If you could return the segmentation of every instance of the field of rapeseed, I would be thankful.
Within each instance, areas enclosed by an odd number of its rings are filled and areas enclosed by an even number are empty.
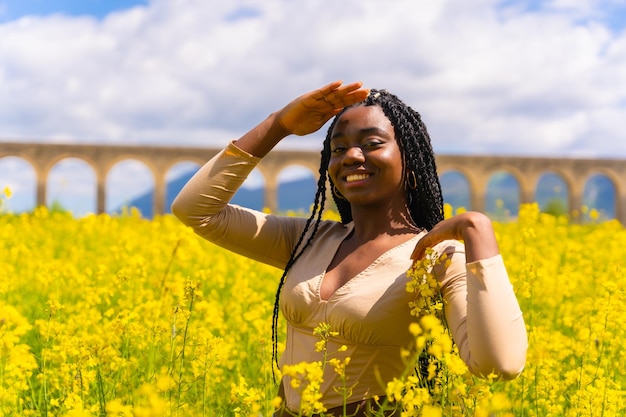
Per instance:
[[[271,416],[275,406],[276,387],[272,379],[270,330],[272,305],[279,271],[229,253],[198,238],[170,215],[149,221],[132,212],[122,216],[95,215],[76,220],[65,213],[40,208],[29,214],[0,214],[0,416]],[[480,381],[467,377],[461,365],[446,353],[452,350],[437,322],[423,316],[411,331],[445,362],[449,389],[434,403],[422,395],[423,385],[408,377],[389,385],[388,396],[415,407],[404,415],[549,416],[626,416],[626,360],[622,352],[626,333],[626,230],[615,221],[579,225],[541,213],[534,204],[522,208],[518,222],[496,224],[499,242],[528,325],[530,347],[526,369],[520,378],[512,382]],[[329,363],[341,374],[342,361],[330,359]],[[332,333],[332,329],[320,329],[321,342]],[[412,291],[428,291],[413,284]]]

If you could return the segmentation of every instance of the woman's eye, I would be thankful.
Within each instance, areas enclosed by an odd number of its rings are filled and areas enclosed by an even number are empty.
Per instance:
[[[333,153],[340,153],[346,150],[344,149],[346,148],[342,147],[339,146],[334,148],[330,151]]]
[[[372,141],[367,141],[364,145],[365,147],[369,147],[370,148],[378,146],[382,144],[382,142],[377,140],[370,140]]]

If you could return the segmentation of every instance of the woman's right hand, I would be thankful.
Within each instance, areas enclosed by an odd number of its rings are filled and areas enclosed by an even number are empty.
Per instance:
[[[369,95],[369,90],[361,87],[363,83],[359,82],[343,85],[342,81],[336,81],[321,88],[305,94],[295,99],[287,105],[276,114],[277,121],[283,130],[291,134],[302,136],[312,133],[318,130],[331,118],[340,112],[343,108],[357,103],[364,100]]]
[[[279,111],[273,113],[265,120],[235,141],[235,145],[244,151],[258,157],[263,157],[281,140],[292,133],[301,136],[312,133],[318,130],[331,118],[340,112],[343,108],[357,103],[368,97],[369,90],[362,88],[362,83],[358,82],[345,85],[340,81],[336,81],[318,89],[305,94],[292,101]]]

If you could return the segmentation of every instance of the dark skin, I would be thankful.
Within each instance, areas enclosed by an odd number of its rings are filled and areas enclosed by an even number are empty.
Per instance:
[[[351,203],[355,232],[343,241],[328,268],[321,285],[321,298],[328,299],[339,288],[389,250],[407,241],[420,231],[410,220],[410,214],[407,207],[406,194],[403,190],[403,179],[402,156],[395,137],[393,127],[380,108],[372,106],[356,106],[346,111],[337,122],[331,136],[331,156],[328,171],[335,188]]]
[[[263,157],[282,139],[291,134],[302,136],[315,132],[345,107],[358,103],[365,99],[370,92],[359,82],[344,85],[341,81],[336,81],[321,88],[305,94],[297,98],[277,112],[273,113],[265,120],[236,141],[236,145],[243,150],[258,157]],[[420,240],[413,253],[412,259],[422,259],[427,248],[447,239],[459,239],[465,242],[467,262],[471,262],[497,255],[499,251],[490,221],[483,213],[467,212],[442,221]],[[367,219],[364,221],[355,221],[355,230],[367,227]]]
[[[337,290],[388,250],[414,237],[420,230],[412,224],[406,203],[401,155],[394,134],[392,125],[379,108],[374,106],[364,107],[356,106],[343,114],[332,133],[331,150],[332,154],[328,173],[337,188],[351,204],[354,226],[354,232],[343,241],[330,264],[321,285],[321,298],[328,299]],[[284,138],[291,134],[302,136],[315,132],[345,107],[354,105],[364,100],[370,92],[359,83],[344,84],[339,80],[300,96],[270,116],[235,142],[237,147],[257,157],[263,157]],[[490,220],[483,213],[467,212],[440,222],[420,239],[413,252],[411,259],[421,259],[425,254],[426,249],[448,239],[464,240],[467,263],[497,255],[499,250]],[[366,400],[348,405],[347,411],[342,406],[329,410],[327,414],[364,416]],[[278,394],[284,399],[282,382]],[[353,174],[362,176],[356,179],[347,177]]]

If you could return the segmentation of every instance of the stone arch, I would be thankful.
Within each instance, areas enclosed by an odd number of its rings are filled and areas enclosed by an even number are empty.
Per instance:
[[[96,188],[98,181],[99,175],[97,162],[88,155],[77,154],[68,149],[67,151],[56,154],[52,156],[44,161],[40,161],[38,173],[37,196],[37,201],[38,205],[48,205],[50,200],[49,194],[50,190],[48,186],[50,174],[53,169],[65,160],[73,159],[82,161],[85,164],[90,167],[95,174],[96,180]],[[96,200],[96,212],[98,211],[97,202]]]
[[[25,154],[18,152],[12,151],[14,152],[8,151],[10,152],[0,152],[0,160],[7,158],[12,158],[10,157],[17,158],[23,160],[37,173],[39,165],[37,158],[36,158],[29,154]]]
[[[588,208],[597,210],[604,218],[614,218],[618,210],[617,185],[611,176],[599,171],[587,175],[584,181],[583,192],[583,206]]]
[[[311,171],[316,182],[318,178],[319,164],[319,157],[314,157],[315,153],[296,151],[298,152],[289,152],[289,157],[282,156],[277,152],[272,152],[265,157],[257,167],[264,176],[266,181],[265,196],[265,207],[269,208],[273,213],[279,211],[278,202],[278,178],[281,171],[286,168],[293,165],[301,166]]]
[[[566,214],[577,207],[571,205],[571,197],[572,191],[566,177],[556,170],[547,170],[542,172],[537,181],[535,189],[535,200],[539,205],[540,210],[550,212],[555,214],[562,211],[562,214]]]
[[[471,186],[467,177],[464,173],[455,169],[449,169],[439,175],[442,188],[444,203],[449,204],[454,209],[464,208],[469,210],[471,203]]]
[[[487,179],[486,186],[488,186],[493,175],[500,173],[507,173],[517,183],[519,195],[519,204],[534,202],[534,197],[536,184],[543,171],[537,171],[525,172],[518,166],[508,163],[507,159],[503,159],[501,162],[490,167]]]
[[[543,158],[475,155],[470,156],[452,155],[436,155],[437,165],[441,174],[454,169],[465,174],[472,191],[472,201],[470,208],[474,210],[484,210],[484,198],[490,174],[498,169],[511,172],[520,183],[522,203],[532,202],[536,184],[544,172],[558,172],[569,188],[568,207],[574,208],[582,206],[584,179],[589,172],[600,171],[614,181],[616,192],[616,217],[622,224],[626,224],[626,160],[611,159],[557,158]],[[46,167],[50,165],[53,158],[74,157],[84,160],[91,164],[98,177],[97,213],[104,212],[105,191],[104,186],[106,166],[112,159],[125,155],[122,159],[137,159],[150,168],[155,184],[154,213],[164,213],[164,175],[170,166],[180,159],[196,161],[201,165],[222,149],[191,147],[97,145],[93,144],[55,144],[3,142],[0,147],[0,158],[9,155],[17,156],[26,160],[34,167],[37,179],[37,205],[45,204]],[[276,176],[285,163],[294,163],[309,167],[313,173],[317,173],[320,159],[319,151],[287,151],[276,149],[262,159],[258,167],[266,180],[265,206],[276,211]]]
[[[154,208],[158,205],[164,206],[164,200],[157,200],[162,193],[157,193],[157,177],[164,177],[164,173],[155,178],[154,164],[149,165],[145,164],[145,159],[138,159],[124,155],[118,158],[114,158],[110,160],[111,163],[106,165],[106,172],[104,181],[107,192],[107,198],[105,201],[107,211],[115,211],[125,206],[135,200],[141,201],[145,199],[151,200],[152,204],[145,204],[148,208],[146,213],[141,214],[151,217],[155,213]],[[108,191],[112,189],[121,189],[120,184],[128,185],[128,181],[135,181],[136,189],[137,193],[124,195],[122,199],[110,198],[118,196]],[[124,165],[131,168],[126,169],[134,169],[138,175],[134,175],[130,178],[117,178],[117,169],[124,169]],[[142,191],[140,187],[147,184],[143,182],[144,179],[150,182],[152,187],[148,186],[146,190]]]
[[[596,166],[587,168],[580,173],[585,177],[584,184],[594,175],[603,175],[613,184],[614,192],[615,218],[621,221],[622,225],[626,225],[626,172],[621,173],[612,167],[603,164],[599,164]],[[623,166],[626,167],[626,161],[624,161]]]
[[[76,156],[67,156],[61,159],[55,158],[54,163],[46,167],[46,174],[45,178],[46,188],[46,204],[53,207],[57,204],[59,208],[70,211],[75,217],[81,217],[89,213],[95,213],[97,208],[97,174],[92,163]],[[66,175],[57,180],[57,175]]]
[[[493,217],[497,219],[504,220],[517,216],[519,207],[521,202],[521,188],[518,178],[515,174],[505,170],[494,170],[490,175],[486,185],[485,202],[485,211]]]
[[[37,202],[37,191],[38,173],[30,158],[26,158],[11,154],[0,157],[0,198],[1,200],[6,186],[11,192],[11,198],[5,199],[4,203],[0,203],[0,212],[3,209],[10,212],[17,212],[35,209]]]

